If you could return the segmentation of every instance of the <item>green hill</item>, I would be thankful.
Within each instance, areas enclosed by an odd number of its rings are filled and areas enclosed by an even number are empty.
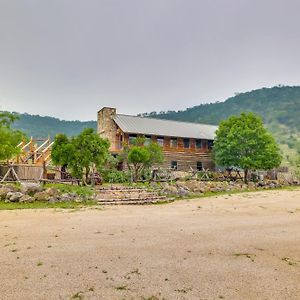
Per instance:
[[[244,93],[237,94],[223,102],[204,104],[181,111],[171,111],[158,113],[154,112],[142,115],[158,118],[185,121],[213,124],[217,124],[223,119],[227,118],[232,115],[240,114],[242,112],[254,112],[261,115],[267,128],[271,131],[279,143],[284,154],[285,163],[293,167],[300,166],[300,86],[277,86],[276,87],[259,89]]]
[[[49,136],[52,138],[58,133],[64,133],[70,136],[76,135],[80,133],[84,128],[90,127],[96,129],[96,121],[88,121],[84,122],[80,121],[67,121],[56,118],[45,116],[47,117],[37,115],[23,114],[19,114],[20,119],[16,121],[13,126],[15,128],[21,130],[26,133],[29,138],[31,136],[39,138],[44,138]]]

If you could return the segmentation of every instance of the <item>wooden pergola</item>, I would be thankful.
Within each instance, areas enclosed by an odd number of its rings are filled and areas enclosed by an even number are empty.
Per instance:
[[[24,140],[17,145],[21,149],[21,153],[12,160],[11,163],[16,164],[27,164],[43,166],[44,164],[48,166],[51,160],[51,152],[53,144],[49,137],[45,139],[39,139],[31,137],[29,141]]]

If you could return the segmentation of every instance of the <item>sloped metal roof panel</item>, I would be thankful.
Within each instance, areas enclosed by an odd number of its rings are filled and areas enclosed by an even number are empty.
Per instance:
[[[113,117],[113,118],[116,123],[120,128],[123,132],[127,133],[147,135],[165,136],[174,137],[190,138],[203,139],[213,140],[215,137],[215,132],[218,127],[213,125],[186,122],[166,120],[150,118],[133,116],[118,114]]]

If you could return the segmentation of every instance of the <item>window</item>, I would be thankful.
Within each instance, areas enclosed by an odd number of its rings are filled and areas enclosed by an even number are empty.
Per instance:
[[[135,139],[136,141],[137,135],[135,134],[130,134],[129,137],[129,145],[135,144],[134,143]]]
[[[171,161],[171,169],[176,170],[177,170],[177,161]]]
[[[211,140],[208,140],[207,145],[208,143],[208,149],[210,149],[210,151],[213,147],[213,142],[215,141]]]
[[[189,148],[190,146],[190,139],[188,138],[184,138],[183,140],[184,148]]]
[[[157,137],[157,142],[162,148],[164,144],[164,138],[162,137]]]
[[[177,148],[177,138],[171,138],[170,141],[170,147],[173,148]]]
[[[151,140],[151,136],[145,136],[145,140],[144,145],[148,146],[149,144],[150,146]]]
[[[122,149],[123,147],[123,137],[124,136],[120,135],[117,141],[118,147],[118,149]]]
[[[196,166],[198,171],[202,171],[203,170],[203,166],[201,161],[199,161],[197,162],[197,166]]]
[[[200,139],[196,139],[196,149],[201,149],[202,147],[202,140]]]

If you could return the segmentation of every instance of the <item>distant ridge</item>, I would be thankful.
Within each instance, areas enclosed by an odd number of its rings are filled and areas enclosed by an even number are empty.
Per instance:
[[[236,115],[242,112],[254,112],[262,117],[266,126],[272,133],[280,144],[284,154],[285,162],[291,166],[300,169],[300,86],[276,86],[271,88],[263,88],[243,93],[237,94],[233,97],[228,98],[227,101],[208,104],[202,104],[198,106],[192,107],[182,111],[172,111],[157,113],[155,112],[143,114],[143,116],[155,118],[195,122],[217,125],[223,119],[225,119],[232,115]]]
[[[49,136],[53,139],[57,133],[63,133],[69,136],[73,136],[79,134],[83,129],[88,127],[96,129],[96,121],[69,121],[61,120],[57,118],[47,116],[31,115],[26,113],[24,114],[19,114],[20,119],[15,122],[13,126],[17,129],[21,130],[29,136],[38,137],[45,137]]]
[[[263,88],[243,93],[239,93],[223,102],[219,102],[207,104],[203,104],[180,111],[155,112],[142,114],[142,116],[149,116],[163,119],[198,122],[216,125],[223,119],[227,118],[231,115],[239,114],[244,111],[251,111],[261,115],[263,118],[266,124],[274,123],[279,123],[289,127],[293,127],[300,131],[299,112],[300,114],[300,86],[276,86],[271,88]]]

